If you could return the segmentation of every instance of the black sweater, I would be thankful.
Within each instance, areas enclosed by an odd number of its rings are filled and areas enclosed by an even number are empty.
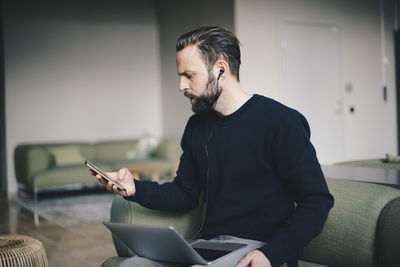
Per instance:
[[[255,94],[238,110],[227,116],[219,116],[215,114],[203,115],[193,115],[188,122],[181,143],[183,151],[176,177],[172,183],[159,184],[147,181],[135,181],[136,195],[129,199],[149,208],[174,212],[188,212],[197,206],[201,191],[204,191],[207,204],[205,220],[201,233],[205,238],[222,234],[264,241],[269,243],[260,249],[270,261],[273,266],[279,266],[285,262],[295,267],[305,245],[320,233],[334,201],[332,196],[329,192],[314,149],[309,140],[310,130],[306,119],[299,113],[271,99]]]

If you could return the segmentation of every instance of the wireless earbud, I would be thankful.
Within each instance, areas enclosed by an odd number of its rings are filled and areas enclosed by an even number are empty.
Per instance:
[[[219,74],[217,80],[219,80],[221,76],[224,72],[224,70],[222,69],[220,69]]]

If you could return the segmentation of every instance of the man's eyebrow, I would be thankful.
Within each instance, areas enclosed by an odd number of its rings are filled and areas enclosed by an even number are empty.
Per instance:
[[[186,71],[179,73],[178,71],[178,76],[184,76],[182,75],[186,76],[189,75],[193,75],[196,73],[193,71]]]

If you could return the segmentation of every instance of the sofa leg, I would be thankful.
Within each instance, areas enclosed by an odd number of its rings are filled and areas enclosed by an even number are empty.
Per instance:
[[[34,200],[33,198],[34,202],[35,207],[37,204],[38,197],[38,193],[36,189],[34,189],[33,196]]]
[[[39,216],[37,210],[38,193],[38,192],[35,188],[33,192],[34,208],[34,223],[37,228],[39,225]]]
[[[17,198],[20,199],[21,199],[26,196],[27,189],[26,188],[23,184],[19,183],[18,182],[17,193]]]

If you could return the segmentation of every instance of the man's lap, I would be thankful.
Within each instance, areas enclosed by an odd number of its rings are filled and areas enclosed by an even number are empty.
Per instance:
[[[234,266],[244,257],[250,252],[266,244],[264,242],[248,239],[244,239],[225,235],[221,235],[210,240],[217,240],[222,242],[239,243],[247,244],[248,245],[235,251],[217,260],[208,266],[218,267],[227,266]],[[182,265],[169,263],[159,261],[155,261],[144,258],[138,256],[134,256],[126,260],[119,265],[121,267],[143,266],[146,267],[176,267]],[[202,265],[193,265],[192,267],[204,266]]]

